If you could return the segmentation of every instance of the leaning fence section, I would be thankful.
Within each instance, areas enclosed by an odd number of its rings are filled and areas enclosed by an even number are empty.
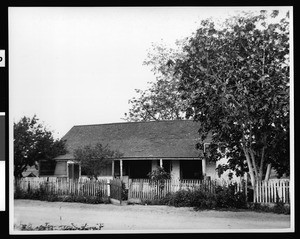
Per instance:
[[[271,179],[267,181],[257,181],[256,183],[254,195],[254,202],[261,203],[275,203],[280,201],[284,203],[289,204],[290,202],[290,183],[288,179]]]
[[[109,179],[110,185],[110,197],[114,199],[119,200],[121,203],[122,199],[122,180],[118,179],[111,179],[110,181]]]
[[[89,180],[83,179],[73,180],[65,178],[23,178],[16,181],[17,187],[26,192],[32,191],[40,189],[44,190],[49,193],[61,196],[66,195],[74,195],[95,196],[108,196],[108,184],[109,184],[107,180]]]

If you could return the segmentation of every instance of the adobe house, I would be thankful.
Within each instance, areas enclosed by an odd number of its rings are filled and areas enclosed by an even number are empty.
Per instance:
[[[75,160],[63,159],[55,159],[53,160],[40,160],[38,163],[39,167],[38,165],[39,170],[38,171],[39,177],[56,177],[60,178],[77,179],[81,176],[81,170],[80,163]]]
[[[175,120],[173,121],[128,122],[122,123],[101,124],[93,125],[81,125],[72,127],[62,139],[66,141],[68,153],[55,158],[58,164],[66,164],[66,162],[74,162],[73,152],[76,148],[99,143],[103,145],[108,145],[110,149],[117,150],[122,153],[122,157],[113,159],[112,164],[107,167],[102,173],[100,177],[111,178],[115,177],[122,178],[126,183],[129,178],[148,178],[147,174],[161,165],[165,170],[171,174],[172,179],[201,179],[207,176],[214,178],[216,177],[216,163],[208,163],[205,158],[199,156],[201,152],[194,147],[200,139],[198,132],[200,128],[200,124],[191,120]],[[64,175],[67,175],[68,167],[62,167]],[[80,166],[76,172],[80,173]]]

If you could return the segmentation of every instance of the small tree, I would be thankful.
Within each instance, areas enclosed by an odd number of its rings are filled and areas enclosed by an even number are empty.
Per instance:
[[[18,122],[14,124],[14,176],[18,178],[22,178],[22,173],[26,170],[27,166],[31,166],[36,165],[39,160],[51,160],[57,156],[68,153],[65,147],[65,141],[53,138],[52,132],[48,130],[40,123],[38,119],[35,114],[32,118],[26,117],[25,116]]]
[[[103,147],[101,143],[97,143],[95,146],[89,145],[85,145],[87,146],[77,148],[74,152],[74,158],[80,162],[81,162],[82,171],[85,172],[88,177],[97,179],[97,178],[106,167],[110,164],[111,164],[113,159],[115,158],[119,158],[122,156],[120,152],[109,149],[108,145],[104,146]]]
[[[161,190],[163,189],[165,184],[165,180],[170,179],[171,177],[171,175],[164,170],[164,168],[159,166],[160,167],[156,167],[158,168],[154,170],[149,173],[148,172],[148,176],[152,181],[153,179],[154,183],[159,183],[159,186]]]

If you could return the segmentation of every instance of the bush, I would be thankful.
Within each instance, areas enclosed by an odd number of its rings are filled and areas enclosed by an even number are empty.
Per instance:
[[[241,192],[235,192],[235,184],[229,184],[231,185],[220,187],[222,186],[218,186],[216,189],[216,207],[221,208],[239,208],[237,209],[247,208],[246,196],[245,193]]]
[[[203,209],[226,208],[247,208],[246,197],[244,193],[240,192],[235,193],[235,185],[230,185],[228,186],[222,186],[224,187],[219,186],[216,188],[214,193],[201,189],[193,191],[189,190],[180,190],[176,192],[167,194],[167,196],[162,199],[155,199],[151,200],[143,201],[143,204],[154,205],[166,205],[178,207],[193,207],[198,210]]]
[[[284,201],[279,200],[272,209],[272,212],[280,214],[290,214],[290,206],[288,205],[286,205],[282,202]]]
[[[176,192],[168,194],[165,198],[161,199],[160,202],[165,205],[168,205],[178,207],[194,207],[198,209],[210,209],[215,207],[215,196],[211,193],[200,190],[193,191],[187,190],[180,190]]]
[[[191,205],[192,206],[196,209],[198,210],[203,209],[214,209],[217,205],[216,200],[216,196],[212,193],[206,191],[198,190],[193,193],[193,197]]]
[[[17,186],[14,193],[14,198],[17,199],[22,199],[26,198],[26,192],[23,190],[18,186]]]
[[[122,180],[122,189],[121,196],[122,200],[128,200],[128,189],[126,189],[126,186],[124,182]]]
[[[67,196],[66,196],[62,198],[62,201],[65,202],[75,202],[91,204],[95,204],[106,203],[107,201],[102,198],[97,196],[93,196],[77,195],[72,194]]]
[[[248,209],[258,212],[270,212],[280,214],[286,214],[286,215],[290,214],[290,206],[285,204],[281,201],[277,201],[275,205],[269,204],[253,203],[249,203]]]
[[[191,203],[193,199],[193,196],[191,191],[184,190],[180,190],[170,195],[169,196],[168,201],[168,205],[174,206],[177,207],[187,207],[191,206]]]

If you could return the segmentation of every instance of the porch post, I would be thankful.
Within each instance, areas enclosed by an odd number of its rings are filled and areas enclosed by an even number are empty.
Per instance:
[[[161,158],[160,160],[160,166],[162,169],[163,166],[163,162]]]
[[[112,160],[112,176],[114,179],[114,160]]]
[[[79,179],[81,176],[81,163],[79,163]]]
[[[206,159],[204,159],[206,158],[202,159],[202,174],[204,178],[206,175]]]
[[[69,169],[69,165],[67,161],[66,160],[66,164],[64,165],[66,165],[67,173],[67,183],[69,180],[69,172],[70,174]]]
[[[124,161],[120,160],[120,178],[122,181],[123,173],[123,162]]]

